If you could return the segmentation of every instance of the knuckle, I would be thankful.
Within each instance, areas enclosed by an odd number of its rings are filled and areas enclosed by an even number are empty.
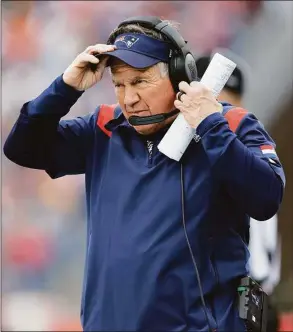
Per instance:
[[[182,94],[181,99],[181,101],[184,101],[182,102],[187,101],[188,97],[186,94]]]
[[[78,61],[83,58],[85,53],[81,53],[77,55],[79,56],[76,57],[76,61],[77,59]]]
[[[104,44],[97,44],[96,47],[100,49],[106,49],[108,46]]]
[[[207,93],[209,90],[205,85],[201,83],[200,85],[200,89],[203,93]]]
[[[179,100],[181,102],[185,101],[184,100],[183,96],[184,97],[185,97],[185,93],[181,91],[179,91],[176,96],[177,100]]]
[[[201,84],[193,84],[192,87],[192,93],[195,97],[196,96],[206,95],[209,90],[206,87],[206,86],[200,83]]]
[[[105,45],[103,44],[94,44],[96,45],[92,45],[87,48],[85,52],[99,52],[105,49]]]

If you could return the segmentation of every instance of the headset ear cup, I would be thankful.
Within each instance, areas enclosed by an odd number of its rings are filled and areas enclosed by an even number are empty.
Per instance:
[[[196,62],[194,55],[192,53],[188,53],[185,58],[185,72],[189,82],[198,80],[198,76]]]
[[[179,90],[178,86],[181,81],[185,81],[189,83],[192,81],[189,79],[189,75],[187,75],[186,69],[185,60],[184,56],[182,54],[178,55],[177,54],[171,57],[169,64],[169,76],[173,87],[175,92],[178,92]]]

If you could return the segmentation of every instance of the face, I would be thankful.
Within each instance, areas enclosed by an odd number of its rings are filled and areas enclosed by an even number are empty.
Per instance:
[[[127,120],[131,115],[142,116],[148,116],[163,113],[167,113],[174,109],[175,94],[168,76],[162,77],[159,68],[155,66],[142,70],[137,69],[129,66],[118,60],[114,60],[111,65],[112,80],[114,84],[116,96],[124,115]],[[173,121],[176,115],[161,123],[138,126],[134,126],[135,130],[142,135],[146,135],[153,134]]]

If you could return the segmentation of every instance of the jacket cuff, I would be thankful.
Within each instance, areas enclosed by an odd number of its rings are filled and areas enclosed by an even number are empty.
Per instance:
[[[41,93],[38,97],[31,101],[26,105],[25,110],[28,116],[32,117],[49,116],[56,116],[60,118],[66,115],[84,92],[85,91],[79,91],[70,86],[63,81],[63,75],[60,75],[54,80],[50,86]]]
[[[220,123],[227,123],[227,120],[224,118],[222,114],[217,112],[212,114],[207,117],[200,123],[196,129],[196,133],[199,137],[203,137],[206,133],[216,125]]]
[[[59,76],[58,76],[55,81],[57,91],[65,97],[75,102],[78,100],[85,91],[79,91],[65,83],[63,79],[63,74]]]

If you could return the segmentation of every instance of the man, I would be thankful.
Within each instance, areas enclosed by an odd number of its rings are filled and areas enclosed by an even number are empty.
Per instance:
[[[9,159],[22,166],[44,170],[53,178],[71,174],[85,173],[88,217],[86,261],[81,311],[82,326],[85,331],[179,331],[245,330],[244,322],[239,318],[236,302],[239,278],[247,274],[248,251],[244,241],[249,226],[247,214],[263,221],[276,214],[282,199],[285,178],[282,167],[276,155],[269,159],[262,151],[262,146],[269,146],[274,152],[274,143],[255,117],[244,110],[229,110],[225,118],[221,112],[227,107],[216,100],[208,89],[198,82],[180,82],[179,88],[184,94],[177,100],[168,72],[168,63],[174,54],[174,45],[161,33],[139,24],[129,24],[117,28],[110,34],[110,45],[99,44],[91,46],[77,56],[71,65],[37,98],[23,105],[18,119],[5,143],[4,152]],[[118,103],[117,108],[102,104],[92,114],[72,120],[60,120],[86,90],[100,81],[107,63],[110,67]],[[175,117],[174,107],[183,113],[189,124],[195,128],[200,141],[192,141],[179,164],[160,153],[157,146]],[[147,117],[163,113],[171,116],[158,123],[131,126],[130,116]],[[98,67],[89,69],[88,62]]]
[[[280,276],[280,240],[278,234],[277,225],[278,217],[275,215],[265,222],[260,222],[252,218],[250,220],[249,249],[250,253],[249,268],[250,275],[260,284],[265,292],[271,297],[274,289],[279,282]],[[240,58],[230,51],[223,49],[218,49],[218,52],[228,57],[235,62],[237,66],[218,97],[218,100],[225,101],[238,106],[243,107],[243,96],[246,90],[248,69],[247,64]],[[267,332],[273,332],[278,330],[279,320],[277,310],[271,302],[269,307]],[[198,58],[196,62],[199,79],[203,76],[211,60],[212,55],[205,55]]]

